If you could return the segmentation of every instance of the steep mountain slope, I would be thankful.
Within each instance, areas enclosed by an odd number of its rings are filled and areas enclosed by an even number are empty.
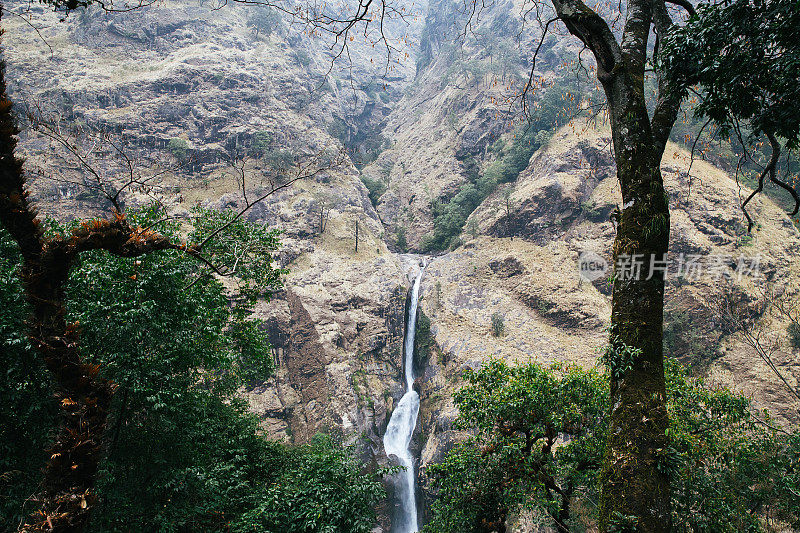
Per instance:
[[[128,191],[122,198],[130,206],[159,199],[173,215],[186,217],[195,202],[220,208],[243,205],[236,177],[242,168],[253,191],[264,191],[280,177],[279,168],[326,151],[346,150],[344,163],[284,189],[252,209],[250,219],[283,229],[281,261],[289,270],[284,291],[255,311],[267,321],[278,367],[277,376],[242,391],[272,437],[304,441],[318,431],[338,431],[360,444],[365,462],[386,462],[380,438],[402,390],[401,346],[409,276],[421,256],[399,253],[403,232],[409,249],[419,251],[434,227],[436,212],[473,180],[480,178],[522,131],[504,114],[509,96],[530,64],[527,52],[538,37],[538,28],[521,26],[514,3],[495,3],[464,41],[454,38],[460,19],[456,3],[442,0],[419,6],[425,15],[391,27],[395,35],[407,34],[410,58],[384,76],[382,50],[357,41],[353,45],[353,70],[336,67],[329,77],[329,44],[252,7],[230,6],[219,10],[172,0],[139,11],[109,15],[95,10],[61,22],[34,5],[32,20],[53,50],[20,18],[4,18],[6,55],[16,100],[48,116],[61,115],[64,124],[105,130],[122,145],[144,175],[159,175],[156,186]],[[423,281],[421,307],[424,316],[419,333],[422,410],[414,445],[424,465],[439,458],[458,436],[449,429],[455,415],[450,398],[462,369],[494,356],[512,360],[570,361],[592,366],[605,342],[610,313],[609,280],[580,281],[578,256],[590,250],[609,261],[614,231],[610,216],[620,203],[607,130],[576,121],[560,129],[542,127],[519,172],[478,200],[452,250],[432,256]],[[727,174],[703,162],[695,162],[689,188],[687,152],[671,144],[662,164],[672,207],[672,259],[697,253],[705,266],[723,256],[716,269],[693,279],[670,276],[667,327],[682,340],[673,351],[716,379],[752,393],[757,402],[793,419],[797,407],[746,345],[712,318],[725,280],[755,299],[758,284],[750,275],[736,276],[737,259],[760,256],[760,273],[796,295],[800,235],[787,216],[763,196],[753,203],[760,227],[750,239],[744,233],[737,185]],[[46,214],[64,218],[93,215],[108,208],[97,195],[87,191],[74,160],[35,130],[24,129],[21,145],[34,176],[38,203]],[[565,38],[551,42],[537,64],[537,75],[549,80],[563,78],[562,60],[575,54],[574,43]],[[100,171],[118,181],[125,166],[109,152],[92,154]],[[795,383],[800,375],[791,351],[779,352],[779,364]],[[374,207],[361,178],[386,185]],[[492,315],[503,318],[505,335],[492,336]],[[10,2],[5,8],[20,10],[28,4]],[[780,334],[786,325],[777,321],[771,327]]]
[[[434,227],[437,206],[445,206],[499,155],[494,149],[501,136],[510,143],[525,128],[541,126],[535,123],[520,121],[519,107],[522,89],[531,71],[532,53],[541,38],[541,27],[530,20],[523,22],[521,18],[522,8],[512,2],[498,2],[486,7],[465,32],[467,20],[463,5],[449,0],[436,0],[430,4],[417,58],[418,75],[388,117],[382,135],[392,142],[375,162],[363,169],[366,177],[387,183],[386,191],[379,199],[378,210],[389,236],[403,234],[411,249],[423,251],[431,246],[424,239]],[[538,56],[534,73],[534,88],[525,98],[534,106],[553,81],[569,77],[574,84],[575,77],[569,62],[563,61],[580,51],[572,40],[547,38]],[[556,116],[547,116],[547,129],[551,129]],[[562,86],[553,89],[561,97]],[[559,107],[569,105],[565,100]]]
[[[609,273],[591,283],[581,278],[578,266],[580,254],[592,251],[610,262],[614,230],[608,215],[622,203],[609,149],[609,131],[579,123],[561,129],[533,158],[512,188],[510,221],[507,214],[504,195],[499,192],[488,198],[472,215],[481,231],[458,249],[431,261],[423,286],[423,312],[430,318],[432,354],[421,384],[425,404],[420,443],[423,463],[437,460],[455,437],[449,430],[454,414],[449,394],[458,381],[460,368],[477,366],[489,356],[511,361],[572,362],[593,366],[605,344],[610,323]],[[690,342],[672,353],[711,377],[712,382],[729,385],[753,397],[756,404],[778,411],[781,420],[796,422],[797,402],[778,382],[769,369],[739,337],[726,330],[717,316],[720,295],[733,286],[755,301],[764,282],[772,283],[797,299],[800,235],[787,216],[770,201],[761,197],[754,209],[761,226],[750,239],[745,237],[736,184],[728,175],[703,162],[697,163],[690,195],[685,171],[690,154],[671,144],[661,165],[671,198],[672,232],[667,297],[667,328],[676,327],[674,318],[685,312],[688,318],[680,324],[677,336]],[[793,385],[800,376],[795,353],[783,349],[774,357]],[[677,271],[682,253],[684,258],[696,255],[700,270]],[[493,336],[492,315],[502,317],[506,333]],[[787,323],[779,321],[772,326],[780,333]]]

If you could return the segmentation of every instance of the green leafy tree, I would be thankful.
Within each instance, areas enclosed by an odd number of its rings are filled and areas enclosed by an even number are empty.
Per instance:
[[[174,157],[180,161],[185,160],[188,154],[188,143],[185,139],[179,138],[172,138],[168,143],[167,147],[170,152]]]
[[[743,144],[755,145],[766,136],[772,152],[766,165],[758,176],[756,189],[742,204],[750,229],[754,223],[745,207],[754,196],[763,189],[766,178],[790,193],[795,203],[792,215],[797,214],[800,201],[794,187],[777,178],[778,161],[784,143],[789,150],[797,148],[800,141],[800,116],[797,112],[797,102],[800,97],[800,44],[797,29],[800,24],[800,4],[793,0],[715,0],[698,6],[696,15],[684,26],[673,31],[665,41],[661,58],[665,71],[669,74],[674,91],[681,94],[696,87],[700,92],[695,114],[718,125],[723,135],[733,132]]]
[[[496,312],[492,314],[491,319],[492,332],[493,336],[498,337],[502,337],[505,333],[505,327],[504,318],[502,314]]]
[[[307,446],[285,449],[285,463],[283,471],[260,495],[259,503],[237,520],[232,527],[233,533],[255,533],[265,531],[287,533],[302,533],[307,532],[336,533],[340,532],[367,533],[374,527],[376,520],[375,508],[386,494],[378,475],[363,475],[363,465],[354,457],[349,449],[340,447],[330,436],[316,435]]]
[[[117,387],[110,409],[107,453],[98,466],[97,499],[88,527],[89,531],[222,531],[250,523],[253,516],[286,516],[287,502],[296,519],[303,513],[328,515],[336,505],[348,506],[347,518],[336,523],[336,531],[367,532],[375,520],[374,502],[383,492],[377,475],[362,472],[348,450],[323,437],[312,446],[286,446],[268,441],[258,433],[258,422],[234,392],[248,380],[268,378],[273,369],[270,346],[259,321],[249,318],[250,300],[242,297],[233,302],[221,282],[203,273],[196,260],[179,251],[165,251],[134,259],[116,257],[99,251],[86,254],[70,276],[67,287],[68,319],[81,325],[82,357]],[[36,364],[35,352],[24,341],[25,296],[16,274],[20,256],[5,232],[0,232],[0,280],[0,305],[10,313],[0,318],[0,342],[17,350],[7,362],[8,377],[0,382],[5,415],[0,424],[5,446],[0,469],[2,523],[18,523],[24,519],[23,501],[35,490],[46,455],[30,451],[42,449],[53,436],[51,430],[55,413],[46,368]],[[271,250],[277,233],[261,226],[234,221],[232,232],[246,245],[249,236]],[[203,211],[194,233],[202,239],[230,220],[230,214]],[[278,276],[258,278],[244,293],[272,291],[281,286]],[[220,265],[242,260],[242,255],[231,255],[229,246],[208,249]],[[248,267],[253,277],[270,266],[253,259]],[[328,531],[324,519],[297,531]],[[158,212],[133,217],[137,223],[151,224]],[[257,531],[289,531],[275,522]],[[161,223],[158,229],[167,236],[178,229]]]
[[[572,500],[582,491],[596,497],[597,487],[596,474],[601,461],[604,444],[608,398],[605,379],[598,371],[584,371],[572,366],[543,367],[537,364],[509,366],[498,360],[491,360],[478,371],[466,370],[464,377],[467,385],[454,394],[454,401],[459,410],[456,428],[472,431],[475,435],[454,449],[441,464],[430,466],[427,473],[434,482],[439,497],[432,506],[433,518],[424,531],[437,532],[480,532],[503,531],[508,514],[523,508],[533,508],[545,512],[559,531],[568,531]]]
[[[597,517],[595,502],[600,489],[599,477],[608,425],[608,377],[597,371],[561,366],[545,367],[535,363],[513,366],[493,359],[479,370],[465,372],[466,385],[453,396],[460,413],[455,426],[474,435],[452,450],[441,463],[427,469],[439,497],[432,506],[433,517],[424,530],[434,533],[503,531],[508,516],[526,509],[547,518],[559,532],[589,527]],[[766,412],[754,416],[749,399],[725,388],[708,386],[700,379],[690,377],[684,367],[669,359],[666,370],[669,415],[668,446],[661,451],[659,466],[670,479],[675,532],[769,531],[768,518],[784,524],[798,524],[800,505],[797,469],[798,437],[775,430]],[[611,528],[624,532],[635,527],[634,516],[613,515]],[[572,511],[581,508],[581,517]]]
[[[690,377],[686,368],[669,359],[667,367],[668,407],[671,419],[668,435],[670,444],[662,457],[662,467],[669,470],[671,476],[674,528],[675,532],[720,531],[760,531],[779,530],[779,525],[771,529],[766,518],[777,519],[796,526],[800,517],[800,498],[797,491],[795,468],[791,455],[796,454],[796,435],[787,435],[774,428],[767,412],[754,413],[749,398],[724,388],[707,386],[702,379]]]

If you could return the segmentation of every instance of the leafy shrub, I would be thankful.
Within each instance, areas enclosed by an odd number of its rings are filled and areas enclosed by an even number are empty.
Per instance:
[[[274,150],[268,150],[264,152],[263,158],[267,165],[276,170],[284,171],[294,165],[295,159],[295,155],[293,151],[288,149],[278,149]]]
[[[500,530],[510,514],[526,509],[548,518],[557,531],[592,530],[608,425],[609,396],[607,376],[597,371],[562,365],[544,366],[534,363],[512,366],[492,359],[478,370],[465,371],[465,385],[453,395],[459,414],[454,427],[472,432],[472,437],[449,452],[442,462],[427,468],[437,498],[432,505],[432,517],[423,530],[430,533],[462,533]],[[725,388],[708,386],[703,380],[690,377],[686,369],[672,359],[665,365],[670,446],[663,451],[663,465],[671,479],[674,530],[678,532],[715,531],[765,531],[766,518],[797,526],[800,519],[800,477],[795,473],[800,450],[800,433],[786,434],[772,428],[767,412],[754,417],[750,400]]]
[[[402,227],[398,227],[396,230],[396,244],[397,250],[401,253],[408,253],[408,245],[406,237],[406,228]]]
[[[250,151],[252,156],[261,157],[271,148],[273,140],[271,134],[266,131],[257,131],[253,136]]]
[[[417,358],[415,365],[421,368],[430,356],[431,348],[434,342],[431,330],[431,320],[420,308],[418,320],[416,325],[415,344],[415,354]]]
[[[469,235],[472,239],[476,239],[480,233],[480,229],[477,220],[474,218],[469,218],[466,224],[466,230]]]
[[[588,219],[594,221],[602,221],[604,217],[603,216],[603,209],[601,208],[595,203],[591,201],[587,201],[585,202],[581,202],[580,206],[581,210]]]
[[[167,148],[173,156],[177,159],[181,161],[187,158],[188,152],[188,143],[185,139],[179,138],[172,138],[168,143]]]
[[[503,336],[505,332],[504,317],[500,313],[494,312],[491,317],[491,322],[492,332],[493,336],[498,337]]]
[[[361,180],[369,191],[369,197],[371,202],[374,207],[377,207],[380,198],[387,189],[386,185],[383,181],[372,179],[367,176],[362,174],[361,176]]]
[[[257,505],[234,523],[231,529],[232,533],[255,533],[265,531],[286,533],[331,532],[369,533],[376,522],[375,508],[385,494],[382,484],[378,476],[362,474],[362,466],[349,449],[344,449],[327,435],[316,435],[307,446],[287,447],[282,450],[283,463],[274,480],[260,492]]]

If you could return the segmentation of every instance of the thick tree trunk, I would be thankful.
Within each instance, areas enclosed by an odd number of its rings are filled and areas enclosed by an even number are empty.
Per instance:
[[[92,488],[99,463],[102,457],[102,438],[105,432],[108,410],[113,390],[108,381],[98,376],[98,367],[84,363],[79,359],[77,325],[65,321],[64,288],[69,267],[69,258],[59,250],[46,245],[40,261],[26,259],[23,266],[23,275],[30,301],[34,310],[31,327],[32,340],[44,359],[55,380],[57,398],[60,404],[60,430],[51,449],[39,500],[40,507],[29,519],[23,531],[81,531],[87,523],[95,498]]]
[[[15,157],[16,129],[11,104],[6,95],[4,64],[0,64],[0,221],[18,243],[23,259],[21,272],[27,296],[33,312],[30,321],[30,337],[52,374],[56,385],[55,394],[60,406],[60,430],[50,452],[41,493],[35,498],[40,506],[23,527],[23,531],[81,531],[85,525],[94,499],[92,486],[101,455],[101,444],[98,437],[103,435],[112,391],[108,382],[97,375],[97,367],[82,363],[78,355],[76,325],[66,324],[64,303],[64,286],[74,256],[66,240],[58,239],[47,242],[25,191],[22,161]]]
[[[667,445],[666,431],[668,424],[666,405],[662,339],[665,261],[669,239],[669,219],[668,202],[660,170],[663,149],[653,138],[644,100],[629,88],[620,87],[625,80],[608,85],[607,90],[626,103],[611,110],[611,117],[618,177],[624,204],[617,216],[617,232],[613,253],[615,266],[612,299],[612,321],[607,358],[611,376],[611,407],[608,442],[602,473],[602,494],[600,504],[600,531],[627,529],[652,533],[671,530],[671,517],[669,479],[661,461]]]
[[[667,251],[669,219],[665,201],[648,202],[635,194],[625,201],[635,203],[622,212],[614,247],[615,263],[620,264],[629,261],[636,254],[642,254],[641,279],[622,279],[620,267],[615,276],[612,299],[612,321],[608,360],[611,368],[611,411],[608,442],[602,476],[603,486],[601,501],[601,531],[609,530],[611,525],[626,523],[626,517],[638,517],[634,522],[640,531],[657,532],[670,530],[670,503],[669,480],[660,461],[667,446],[666,431],[668,423],[665,401],[662,342],[664,276],[658,272],[648,281],[652,260],[660,260]],[[649,171],[654,177],[651,194],[663,194],[658,169]]]
[[[652,118],[648,115],[644,84],[651,27],[664,36],[673,24],[663,0],[628,0],[624,8],[625,22],[620,41],[601,16],[580,0],[552,0],[559,18],[575,36],[591,49],[597,63],[597,76],[606,94],[623,206],[617,214],[617,232],[613,253],[615,268],[612,301],[612,323],[607,356],[611,377],[611,408],[608,442],[603,467],[599,519],[601,531],[638,531],[650,533],[668,532],[671,528],[671,514],[669,480],[662,459],[667,446],[666,431],[668,424],[663,366],[662,335],[664,291],[664,262],[669,240],[669,219],[668,202],[660,170],[660,163],[668,137],[680,105],[681,97],[669,88],[668,80],[657,71],[658,93]]]

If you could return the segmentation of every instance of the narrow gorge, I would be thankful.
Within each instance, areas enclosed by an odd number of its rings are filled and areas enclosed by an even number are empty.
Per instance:
[[[420,286],[425,268],[424,263],[415,277],[409,297],[409,302],[403,354],[403,363],[405,382],[405,393],[393,411],[383,438],[384,448],[387,456],[396,456],[403,469],[395,478],[396,498],[400,503],[395,514],[397,518],[393,525],[393,530],[397,533],[416,533],[418,529],[418,517],[416,493],[416,480],[415,461],[410,448],[412,438],[417,422],[420,406],[420,396],[414,388],[415,375],[414,370],[414,354],[419,294]]]
[[[290,445],[306,444],[322,433],[351,449],[366,472],[402,465],[386,486],[391,497],[380,503],[374,532],[414,533],[423,525],[436,494],[426,472],[469,436],[454,425],[459,412],[453,400],[467,369],[478,370],[491,358],[507,362],[567,363],[595,369],[606,345],[611,318],[611,272],[592,281],[581,278],[578,261],[587,252],[612,266],[615,214],[623,207],[609,128],[600,115],[573,116],[596,108],[597,85],[582,78],[574,61],[582,49],[573,39],[541,39],[541,27],[521,21],[519,2],[500,1],[489,4],[469,32],[463,32],[462,2],[451,0],[400,1],[409,17],[386,22],[386,35],[402,45],[387,70],[386,49],[361,36],[349,45],[350,64],[336,63],[329,36],[306,31],[263,6],[235,3],[222,7],[189,0],[166,0],[128,12],[106,12],[94,6],[66,18],[25,0],[13,0],[3,7],[20,15],[3,19],[9,90],[21,113],[20,154],[25,156],[31,187],[41,215],[67,222],[109,213],[103,197],[71,153],[24,117],[39,114],[59,125],[67,120],[79,133],[100,132],[120,149],[95,149],[83,136],[77,144],[90,147],[90,162],[120,188],[119,202],[131,211],[157,204],[178,233],[189,227],[197,208],[245,213],[242,219],[281,231],[274,264],[281,269],[283,288],[256,302],[252,314],[268,337],[275,371],[250,379],[235,392],[257,418],[259,434]],[[695,277],[667,276],[664,331],[672,355],[715,384],[730,385],[783,422],[797,422],[798,403],[737,331],[721,326],[719,299],[734,290],[749,304],[763,298],[763,280],[790,298],[800,295],[800,232],[781,204],[762,194],[749,207],[757,225],[749,234],[739,204],[748,191],[727,151],[693,158],[693,148],[677,130],[660,161],[670,210],[670,254],[718,262]],[[524,124],[507,116],[509,87],[535,77],[532,118]],[[784,347],[774,350],[774,361],[792,383],[800,383],[797,350]],[[773,332],[786,332],[787,319],[753,314],[752,321]],[[738,261],[759,257],[760,277],[739,275]],[[312,162],[320,168],[295,182],[294,169],[308,169]],[[249,201],[269,191],[275,192],[246,210]],[[542,47],[533,72],[529,52]],[[144,176],[131,186],[128,173]]]

